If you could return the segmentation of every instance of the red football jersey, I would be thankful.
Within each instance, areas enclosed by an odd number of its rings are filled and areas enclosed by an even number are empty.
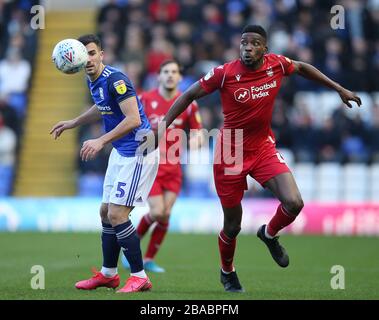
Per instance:
[[[223,132],[226,129],[243,129],[243,145],[246,150],[254,149],[260,146],[269,136],[274,137],[273,133],[271,129],[271,120],[273,111],[274,101],[279,91],[281,83],[283,77],[291,74],[294,70],[294,66],[292,62],[289,58],[279,55],[273,54],[265,54],[263,65],[259,69],[254,71],[245,66],[241,60],[235,60],[215,68],[199,80],[202,87],[206,92],[210,93],[216,90],[220,90],[222,104],[224,116],[224,123]]]
[[[202,128],[200,115],[197,102],[193,101],[190,105],[182,114],[175,119],[166,132],[165,141],[160,143],[161,162],[162,164],[165,159],[167,164],[166,154],[169,147],[175,144],[180,140],[176,136],[174,141],[172,141],[167,139],[172,129],[200,129]],[[140,95],[140,99],[144,107],[144,111],[150,122],[152,128],[156,128],[158,124],[164,117],[176,99],[181,95],[180,91],[172,100],[166,100],[159,92],[157,88],[148,92],[143,93]],[[179,164],[179,154],[177,151],[174,156],[178,159],[171,159]],[[170,160],[172,155],[170,153]],[[165,143],[166,147],[163,147]],[[175,136],[174,134],[171,138]],[[167,163],[173,162],[171,161]]]

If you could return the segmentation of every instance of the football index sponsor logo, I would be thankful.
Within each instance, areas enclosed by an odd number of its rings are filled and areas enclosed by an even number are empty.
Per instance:
[[[243,103],[247,102],[250,98],[250,91],[248,89],[244,88],[240,88],[234,92],[234,96],[236,101]]]
[[[275,80],[270,83],[266,83],[263,85],[258,87],[254,86],[251,87],[251,92],[253,101],[255,99],[256,99],[269,96],[269,91],[267,90],[277,87],[277,83],[276,80]]]
[[[277,87],[277,83],[276,80],[275,80],[270,83],[265,83],[264,85],[260,86],[253,86],[252,85],[251,90],[249,90],[245,88],[241,88],[237,89],[234,93],[235,100],[241,103],[243,103],[247,102],[250,98],[253,100],[269,96],[269,90]]]

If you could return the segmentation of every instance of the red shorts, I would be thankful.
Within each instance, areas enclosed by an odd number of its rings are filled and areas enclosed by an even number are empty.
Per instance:
[[[235,164],[226,164],[221,161],[221,164],[213,164],[215,186],[222,205],[229,208],[236,206],[241,202],[244,192],[247,188],[246,176],[249,175],[262,185],[272,178],[282,173],[290,172],[290,170],[284,161],[284,159],[276,149],[274,143],[268,140],[258,149],[250,151],[244,150],[243,157],[243,164],[237,170],[238,174],[233,175],[225,173],[225,169],[227,170],[234,167],[237,168]]]
[[[181,188],[182,182],[182,173],[180,165],[164,164],[160,164],[159,166],[157,175],[151,190],[148,196],[154,196],[163,194],[164,191],[171,191],[177,194],[179,194]]]

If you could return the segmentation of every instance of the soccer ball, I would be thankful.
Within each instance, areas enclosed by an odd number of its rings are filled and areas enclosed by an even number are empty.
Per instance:
[[[66,74],[71,74],[76,73],[83,69],[86,65],[88,60],[88,55],[86,47],[79,41],[74,39],[65,39],[56,44],[53,51],[52,55],[52,59],[57,69]]]

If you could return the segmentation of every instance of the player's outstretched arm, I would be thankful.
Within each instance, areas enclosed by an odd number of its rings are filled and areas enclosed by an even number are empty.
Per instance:
[[[202,97],[208,94],[202,87],[198,81],[193,84],[181,95],[177,98],[165,116],[162,121],[158,126],[158,131],[155,136],[155,147],[158,147],[159,141],[163,136],[166,130],[177,117],[186,110],[186,109],[193,101]]]
[[[153,150],[157,148],[159,144],[160,139],[163,137],[166,130],[177,117],[186,110],[187,107],[195,100],[204,96],[208,94],[201,86],[199,81],[198,81],[192,85],[181,95],[177,98],[165,116],[159,124],[157,129],[147,137],[144,140],[141,144],[139,148],[139,153],[145,154],[146,150]]]
[[[161,122],[165,122],[166,130],[171,124],[181,113],[185,111],[188,106],[195,100],[204,96],[208,94],[201,86],[199,81],[198,81],[192,85],[181,95],[177,98]]]
[[[71,129],[81,125],[97,121],[101,118],[101,115],[96,105],[93,105],[92,107],[82,114],[76,118],[74,119],[61,121],[54,125],[52,129],[50,130],[50,134],[53,134],[54,139],[56,139],[60,136],[62,132],[68,129]]]
[[[312,80],[324,85],[338,92],[342,100],[349,108],[353,108],[349,101],[353,101],[357,103],[358,106],[361,106],[361,99],[354,93],[343,87],[339,84],[329,78],[315,67],[307,63],[298,61],[293,61],[294,66],[295,68],[295,72],[299,75],[310,80]]]

